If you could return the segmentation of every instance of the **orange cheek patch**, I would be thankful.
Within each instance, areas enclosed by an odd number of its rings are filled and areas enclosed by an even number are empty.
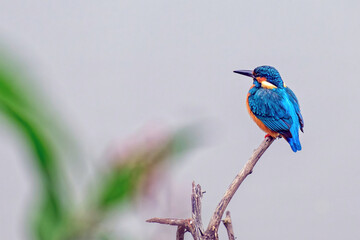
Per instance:
[[[267,80],[266,77],[256,77],[256,80],[260,83]]]

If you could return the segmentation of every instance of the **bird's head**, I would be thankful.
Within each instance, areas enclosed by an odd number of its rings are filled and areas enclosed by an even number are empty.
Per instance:
[[[254,79],[254,83],[264,88],[271,89],[278,88],[282,88],[286,87],[279,73],[274,67],[268,66],[259,66],[252,71],[250,70],[238,70],[233,72],[247,76],[248,76]]]

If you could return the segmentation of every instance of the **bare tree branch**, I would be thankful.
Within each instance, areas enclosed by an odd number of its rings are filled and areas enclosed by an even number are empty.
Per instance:
[[[184,226],[178,226],[176,236],[176,240],[184,240],[185,228]]]
[[[192,184],[192,194],[191,198],[192,204],[192,218],[194,221],[195,230],[197,238],[200,239],[204,232],[202,224],[201,213],[201,199],[203,195],[202,190],[201,192],[201,187],[199,184],[197,185],[196,186],[194,181]]]
[[[192,217],[188,219],[166,218],[155,218],[149,219],[145,222],[154,223],[165,224],[178,226],[177,233],[177,239],[183,239],[185,231],[189,231],[192,235],[194,240],[201,240],[204,232],[202,225],[201,216],[201,199],[203,195],[200,185],[196,185],[194,181],[192,184],[192,193],[191,197],[192,211]]]
[[[218,205],[211,219],[206,231],[206,235],[215,236],[217,235],[218,229],[224,212],[235,193],[241,184],[248,175],[251,174],[254,167],[259,159],[267,149],[271,145],[274,140],[274,138],[270,136],[267,136],[260,145],[254,152],[248,161],[243,168],[235,178],[225,193],[222,199]]]
[[[230,211],[227,211],[226,214],[226,218],[223,220],[222,221],[225,226],[225,227],[227,230],[229,240],[235,240],[233,228],[230,214]]]
[[[165,224],[177,226],[186,226],[187,222],[192,221],[189,219],[185,219],[167,218],[153,218],[146,220],[146,222],[153,223]]]
[[[201,214],[201,199],[203,195],[201,191],[201,185],[196,185],[193,181],[192,188],[191,202],[192,206],[192,217],[189,219],[163,218],[153,218],[146,221],[148,222],[172,225],[178,226],[177,233],[177,239],[183,240],[185,231],[191,232],[194,240],[218,240],[218,229],[221,222],[221,219],[230,201],[241,184],[248,175],[252,173],[254,167],[259,159],[275,139],[270,136],[266,136],[262,143],[260,145],[254,152],[250,158],[228,188],[216,209],[209,223],[207,230],[204,232],[202,225]],[[234,235],[230,215],[228,212],[227,216],[223,222],[228,232],[229,238],[230,240],[234,240]]]

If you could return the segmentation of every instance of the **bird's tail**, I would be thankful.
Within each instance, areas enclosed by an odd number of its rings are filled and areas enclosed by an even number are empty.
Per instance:
[[[293,134],[293,137],[292,138],[288,138],[286,139],[290,145],[294,153],[295,152],[300,151],[302,149],[298,134]]]

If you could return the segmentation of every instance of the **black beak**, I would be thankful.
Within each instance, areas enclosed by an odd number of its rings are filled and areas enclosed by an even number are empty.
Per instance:
[[[244,75],[249,77],[254,78],[253,71],[251,70],[237,70],[233,72],[236,73]]]

